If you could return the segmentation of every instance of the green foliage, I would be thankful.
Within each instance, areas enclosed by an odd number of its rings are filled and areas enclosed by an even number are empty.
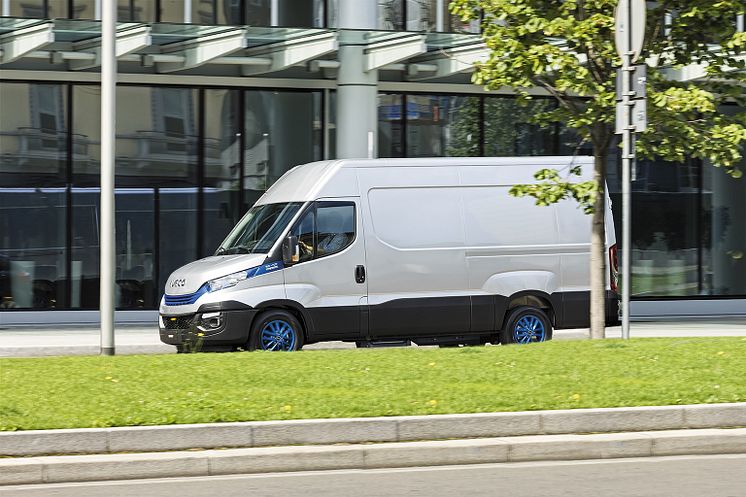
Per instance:
[[[648,63],[648,130],[638,136],[638,152],[641,157],[682,162],[687,155],[723,167],[734,177],[740,177],[746,133],[746,94],[744,90],[746,62],[746,34],[735,32],[735,17],[745,11],[742,0],[662,0],[648,5],[645,47],[641,59]],[[618,0],[453,0],[450,10],[465,20],[482,19],[483,37],[491,52],[487,62],[477,65],[472,81],[489,89],[513,87],[521,99],[530,100],[529,88],[542,88],[559,102],[558,110],[541,115],[537,120],[545,125],[560,123],[575,130],[583,140],[592,143],[596,157],[605,159],[612,139],[615,116],[615,72],[621,63],[614,46],[614,10]],[[552,176],[529,188],[527,184],[513,190],[514,194],[531,195],[542,205],[570,196],[584,202],[589,193],[588,186],[575,187],[568,181]],[[739,112],[723,113],[724,103],[734,103],[742,107]]]
[[[570,181],[570,177],[582,175],[579,167],[574,167],[569,170],[568,178],[562,178],[559,171],[552,169],[541,169],[533,175],[540,182],[533,184],[526,184],[513,186],[508,193],[512,196],[519,197],[530,196],[535,197],[537,205],[546,206],[567,198],[572,198],[576,200],[587,214],[591,215],[598,190],[594,181],[574,182]]]
[[[442,349],[420,348],[305,351],[297,353],[239,353],[144,356],[24,358],[0,360],[0,430],[16,430],[314,418],[431,414],[727,402],[746,402],[746,340],[734,338],[638,339],[627,341],[561,341],[525,346]]]

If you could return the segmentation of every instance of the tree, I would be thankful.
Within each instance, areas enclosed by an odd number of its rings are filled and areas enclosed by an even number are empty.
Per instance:
[[[614,142],[615,100],[615,72],[621,63],[614,46],[614,10],[617,0],[454,0],[449,8],[464,20],[482,19],[482,36],[490,52],[488,60],[476,67],[472,82],[490,89],[513,87],[520,102],[531,100],[528,88],[542,88],[558,102],[557,109],[535,116],[535,122],[545,125],[559,122],[576,131],[581,140],[592,145],[595,162],[592,182],[572,182],[577,170],[563,171],[545,169],[536,174],[537,184],[516,185],[510,195],[534,197],[538,205],[548,205],[565,198],[574,198],[592,216],[591,255],[591,338],[603,338],[605,323],[604,299],[606,274],[604,226],[604,207],[605,168],[610,147]],[[638,156],[681,162],[688,156],[701,159],[725,168],[734,179],[742,176],[739,166],[746,140],[746,113],[721,114],[718,107],[727,100],[745,106],[746,33],[736,33],[736,16],[745,12],[742,0],[661,0],[648,3],[646,41],[641,59],[648,63],[648,130],[637,137]]]

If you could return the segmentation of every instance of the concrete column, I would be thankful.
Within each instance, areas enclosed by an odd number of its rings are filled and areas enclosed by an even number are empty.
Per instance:
[[[359,0],[354,2],[350,1],[339,1],[339,26],[342,30],[339,35],[339,53],[340,67],[338,75],[337,106],[337,158],[364,158],[377,156],[377,94],[378,70],[365,71],[365,58],[364,49],[367,44],[365,31],[347,31],[351,30],[375,30],[377,25],[377,0]]]

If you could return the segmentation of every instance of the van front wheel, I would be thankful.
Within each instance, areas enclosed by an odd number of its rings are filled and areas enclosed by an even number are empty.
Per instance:
[[[552,339],[552,328],[550,319],[542,309],[529,306],[520,306],[510,311],[505,325],[500,334],[500,343],[505,344],[515,343],[518,344],[528,344],[534,342],[542,342]]]
[[[255,319],[247,346],[248,351],[260,350],[273,351],[294,351],[302,349],[303,335],[301,326],[297,319],[289,312],[282,310],[271,310],[261,314]]]

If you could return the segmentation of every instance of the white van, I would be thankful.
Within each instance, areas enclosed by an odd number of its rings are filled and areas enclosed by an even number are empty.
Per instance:
[[[548,207],[536,206],[532,198],[513,198],[507,193],[513,184],[531,183],[537,169],[582,166],[584,179],[592,174],[593,157],[506,157],[346,160],[314,162],[293,168],[271,187],[233,229],[214,255],[183,266],[168,278],[160,307],[160,335],[163,342],[183,348],[197,337],[205,350],[297,350],[307,343],[332,340],[353,341],[362,346],[410,341],[420,344],[449,345],[495,343],[526,343],[551,339],[553,329],[589,326],[589,266],[591,219],[570,199]],[[607,249],[610,271],[607,287],[607,324],[617,323],[616,248],[612,217],[607,198]]]

